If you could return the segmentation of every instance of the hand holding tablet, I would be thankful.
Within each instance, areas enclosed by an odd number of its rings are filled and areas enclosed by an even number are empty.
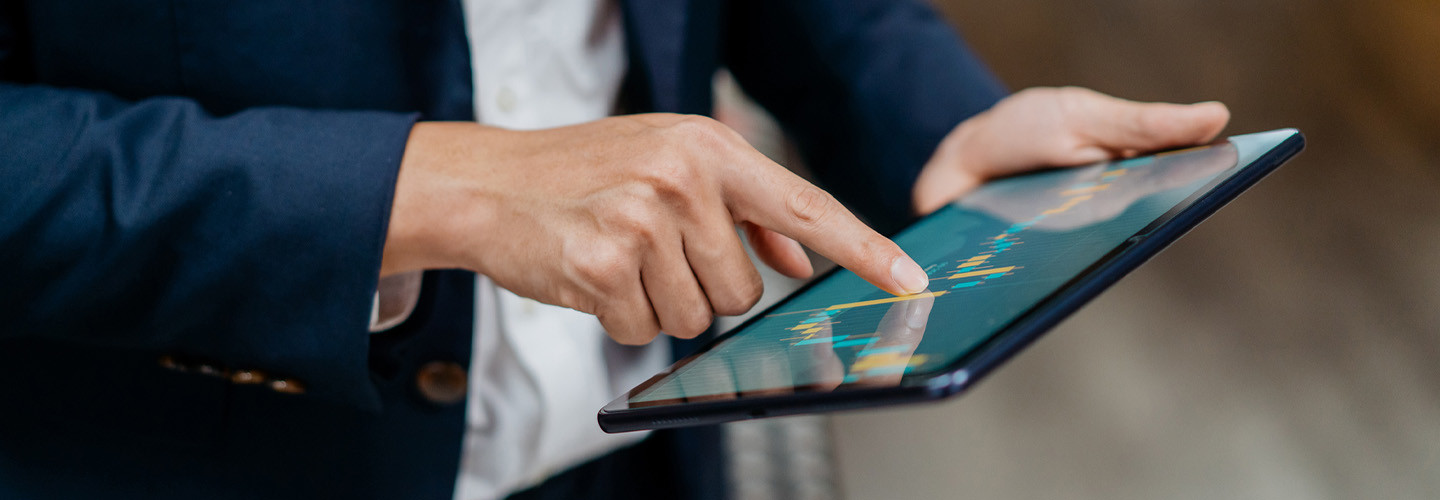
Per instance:
[[[827,274],[611,403],[598,414],[602,429],[612,432],[713,423],[739,419],[865,407],[938,399],[959,393],[1302,149],[1303,137],[1292,129],[1233,137],[1209,146],[1070,169],[1047,171],[993,181],[919,221],[897,235],[894,241],[926,269],[931,285],[925,293],[894,297],[840,268]]]

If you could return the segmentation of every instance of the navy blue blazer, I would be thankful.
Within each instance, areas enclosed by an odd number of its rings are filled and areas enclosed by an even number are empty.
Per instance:
[[[431,272],[425,280],[421,302],[410,321],[380,336],[366,333],[396,174],[409,129],[415,121],[472,119],[470,70],[460,4],[454,0],[0,0],[0,498],[450,498],[460,454],[464,404],[430,404],[416,392],[415,370],[437,359],[469,366],[473,276],[459,272]],[[1004,91],[945,23],[920,0],[622,0],[631,63],[622,97],[632,110],[709,113],[713,72],[727,66],[746,91],[777,116],[829,190],[887,231],[906,222],[910,185],[942,136],[960,121],[990,106]]]

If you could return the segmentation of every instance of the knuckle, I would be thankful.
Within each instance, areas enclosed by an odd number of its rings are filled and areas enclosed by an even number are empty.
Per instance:
[[[689,307],[680,319],[675,330],[666,332],[674,336],[687,339],[696,337],[704,332],[709,326],[712,320],[711,312],[706,308],[697,304],[696,307]]]
[[[1084,87],[1074,86],[1064,86],[1053,89],[1059,98],[1077,102],[1082,102],[1096,96],[1097,92]]]
[[[632,307],[628,303],[612,301],[608,306],[597,313],[597,317],[608,336],[618,343],[626,345],[643,345],[652,341],[659,333],[659,327],[653,320],[638,314],[649,313],[650,309],[646,307]]]
[[[625,345],[638,346],[645,345],[651,342],[656,336],[656,334],[637,333],[633,332],[631,333],[612,333],[611,337],[618,343]]]
[[[713,311],[702,301],[697,301],[697,306],[692,311],[690,319],[690,326],[695,335],[699,335],[709,328],[714,318]]]
[[[1080,87],[1063,87],[1055,89],[1051,100],[1054,104],[1051,108],[1053,114],[1049,116],[1049,120],[1055,129],[1064,132],[1059,135],[1064,139],[1079,143],[1083,134],[1078,132],[1088,127],[1094,116],[1094,108],[1097,103],[1096,98],[1099,94],[1094,91]],[[1066,147],[1078,147],[1083,146],[1071,144]]]
[[[602,317],[600,322],[604,325],[609,336],[618,343],[625,345],[644,345],[650,343],[658,335],[658,331],[652,328],[639,326],[629,327],[625,327],[609,326],[614,323],[613,318]]]
[[[786,204],[787,210],[792,219],[809,228],[821,225],[829,219],[835,211],[838,204],[830,195],[817,187],[807,183],[803,183],[791,189],[786,198]]]
[[[631,336],[632,345],[643,345],[648,344],[658,337],[660,333],[657,325],[651,323],[639,328]]]
[[[718,314],[729,316],[741,315],[748,311],[757,304],[763,294],[763,283],[756,273],[747,273],[742,280],[734,285],[726,288],[726,292],[719,294],[712,305]]]
[[[656,200],[659,195],[651,185],[639,184],[627,189],[625,193],[614,201],[608,213],[606,222],[615,231],[614,235],[622,238],[633,243],[629,246],[635,246],[641,241],[651,241],[657,234],[662,218],[657,212]]]
[[[695,115],[686,115],[673,123],[670,128],[682,146],[708,152],[725,151],[744,141],[737,133],[719,121],[707,117]]]
[[[620,245],[603,240],[590,244],[584,251],[566,256],[573,274],[580,282],[600,290],[613,290],[630,270],[630,253]]]
[[[1067,117],[1072,117],[1077,115],[1082,110],[1086,97],[1083,91],[1076,87],[1064,87],[1055,90],[1054,99],[1062,116]]]
[[[675,158],[679,155],[668,155],[649,163],[647,170],[642,174],[645,181],[653,189],[655,194],[667,200],[688,199],[691,194],[696,192],[696,188],[700,181],[698,171],[692,163],[681,158]]]
[[[670,125],[671,129],[676,133],[682,136],[691,138],[712,136],[717,134],[722,126],[716,121],[707,117],[696,115],[684,115],[679,117]]]
[[[660,144],[672,144],[685,137],[689,134],[700,134],[713,124],[706,123],[715,121],[702,116],[661,112],[630,115],[641,128],[638,130]]]
[[[649,113],[644,113],[629,115],[625,115],[626,118],[643,124],[648,127],[659,128],[666,127],[685,116],[680,114],[664,112],[653,112]]]

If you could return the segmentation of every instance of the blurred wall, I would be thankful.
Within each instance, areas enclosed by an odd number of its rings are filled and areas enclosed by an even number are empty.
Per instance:
[[[1012,88],[1072,83],[1135,99],[1178,101],[1223,100],[1235,114],[1228,134],[1297,126],[1310,140],[1307,151],[1074,317],[963,398],[937,405],[845,414],[832,420],[840,482],[850,499],[937,498],[997,499],[1264,498],[1271,499],[1440,498],[1440,2],[1432,0],[1377,2],[1230,0],[949,1],[939,5]]]

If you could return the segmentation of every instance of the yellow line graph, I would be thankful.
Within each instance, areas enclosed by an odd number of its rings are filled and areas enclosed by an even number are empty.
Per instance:
[[[1091,195],[1083,195],[1068,199],[1065,203],[1058,207],[1041,212],[1044,215],[1053,215],[1065,212],[1082,202],[1086,201],[1094,197]]]
[[[943,291],[938,291],[934,292],[926,292],[910,295],[885,298],[867,301],[839,304],[830,306],[825,309],[830,310],[845,309],[880,304],[898,302],[930,297],[938,297],[948,292]]]
[[[1006,267],[996,268],[957,273],[950,275],[945,279],[955,279],[978,276],[984,276],[993,274],[1010,272],[1015,269],[1015,266],[1008,266]]]
[[[835,324],[840,323],[840,321],[833,321],[827,320],[813,323],[803,323],[788,329],[793,331],[804,330],[814,328],[818,328]]]
[[[1060,193],[1063,196],[1068,196],[1098,192],[1109,188],[1110,184],[1101,184],[1087,187],[1068,190]]]

